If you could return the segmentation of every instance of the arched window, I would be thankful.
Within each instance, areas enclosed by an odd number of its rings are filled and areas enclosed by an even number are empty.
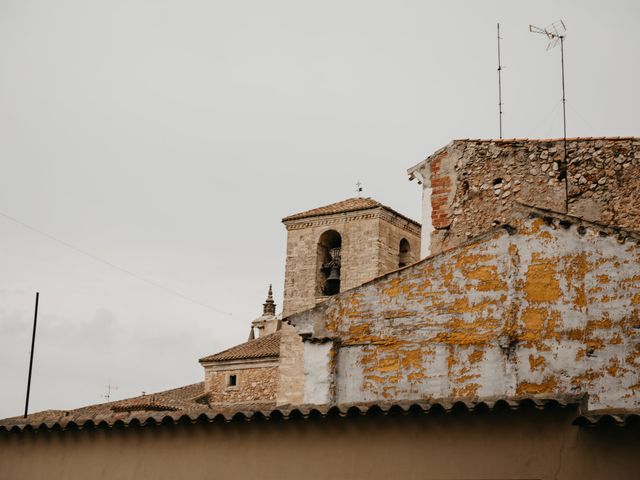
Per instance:
[[[410,244],[406,238],[402,238],[399,245],[399,256],[398,267],[400,268],[405,266],[411,263],[411,259]]]
[[[334,230],[328,230],[321,235],[318,242],[317,253],[317,279],[316,294],[320,296],[327,296],[334,295],[340,292],[341,244],[341,237],[339,233]]]

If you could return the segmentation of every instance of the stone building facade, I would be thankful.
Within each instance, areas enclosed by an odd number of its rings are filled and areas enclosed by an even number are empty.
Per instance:
[[[334,295],[358,286],[380,275],[414,263],[420,258],[420,224],[369,198],[352,198],[339,202],[286,217],[282,220],[287,230],[287,252],[285,270],[283,317],[311,308]],[[284,405],[302,403],[304,395],[304,348],[301,338],[292,326],[285,324],[282,330],[282,344],[280,360],[278,404]],[[332,291],[327,290],[328,277],[338,277]]]
[[[616,230],[573,217],[544,210],[523,208],[509,214],[512,224],[491,229],[473,240],[427,258],[407,268],[385,275],[288,319],[304,338],[305,383],[304,403],[323,404],[440,398],[450,401],[470,399],[573,396],[584,399],[587,410],[640,410],[640,234],[628,231],[622,239]]]
[[[282,221],[287,229],[287,254],[286,258],[283,312],[284,317],[312,307],[332,295],[357,286],[380,275],[415,262],[420,258],[420,224],[369,198],[353,198],[286,217]],[[339,284],[334,291],[326,291],[326,278],[333,272],[329,265],[332,249],[338,249],[338,264],[334,273],[339,276]]]
[[[489,229],[494,225],[507,222],[514,203],[518,202],[537,207],[565,213],[590,221],[617,228],[638,230],[640,226],[640,202],[637,195],[640,190],[640,138],[630,137],[609,138],[576,138],[567,140],[567,160],[565,168],[564,155],[564,143],[562,139],[548,140],[515,139],[511,140],[455,140],[408,171],[411,180],[415,178],[424,185],[423,210],[430,213],[432,228],[430,250],[432,254],[456,245]]]
[[[275,404],[278,388],[281,335],[281,321],[276,315],[276,305],[273,299],[271,286],[269,286],[268,296],[263,306],[263,314],[252,322],[248,341],[239,345],[199,360],[204,369],[204,391],[199,400],[212,405],[249,404]]]

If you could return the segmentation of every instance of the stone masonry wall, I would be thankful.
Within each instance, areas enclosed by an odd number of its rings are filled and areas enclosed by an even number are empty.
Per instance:
[[[399,252],[401,239],[405,239],[409,242],[410,250],[406,260],[406,265],[412,264],[420,259],[420,247],[421,239],[420,235],[413,231],[399,227],[398,222],[408,223],[406,221],[398,218],[394,218],[389,215],[388,218],[382,217],[379,222],[379,246],[378,275],[392,271],[399,268]],[[370,279],[364,279],[359,283],[361,284]]]
[[[278,379],[277,405],[289,405],[302,404],[304,397],[304,347],[302,339],[290,324],[282,323],[281,337]]]
[[[278,366],[274,365],[255,368],[245,368],[217,370],[208,369],[205,373],[205,388],[209,395],[209,403],[253,403],[262,401],[269,402],[275,402],[278,383]],[[237,385],[233,387],[227,386],[228,375],[236,375]]]
[[[305,387],[306,399],[327,399],[340,403],[428,398],[448,400],[527,397],[588,396],[588,408],[640,408],[640,235],[623,237],[614,231],[563,216],[548,217],[548,212],[540,211],[532,218],[517,218],[513,229],[496,228],[469,242],[337,296],[311,310],[289,318],[306,340],[305,362],[314,360],[313,370],[323,377],[333,371],[333,382],[324,380],[326,394],[317,391],[316,382]],[[338,353],[333,357],[317,350],[324,347],[322,342],[332,341]],[[317,365],[325,357],[325,369]]]
[[[456,245],[488,229],[495,224],[508,222],[508,213],[515,201],[560,212],[566,212],[568,191],[568,213],[598,223],[640,231],[640,138],[587,138],[568,140],[568,184],[565,185],[563,166],[563,140],[456,140],[423,163],[425,187],[432,187],[431,201],[433,230],[431,242],[431,254]]]
[[[401,238],[408,238],[415,259],[419,259],[420,237],[420,227],[381,208],[352,212],[345,214],[321,216],[287,222],[286,226],[288,231],[283,312],[283,317],[315,306],[317,302],[326,299],[317,295],[316,278],[318,268],[317,245],[321,235],[328,230],[336,230],[341,236],[342,241],[341,262],[341,291],[355,287],[379,275],[398,268],[399,243]]]
[[[356,287],[382,274],[398,268],[400,240],[405,237],[411,245],[410,260],[416,261],[420,254],[420,226],[381,208],[336,215],[328,215],[286,222],[288,232],[283,313],[283,317],[311,308],[330,297],[318,297],[316,288],[317,264],[317,245],[321,235],[328,230],[336,230],[341,236],[342,241],[341,264],[341,292]],[[277,401],[279,405],[304,403],[304,346],[302,340],[293,327],[284,323],[282,330],[279,366],[279,386]]]

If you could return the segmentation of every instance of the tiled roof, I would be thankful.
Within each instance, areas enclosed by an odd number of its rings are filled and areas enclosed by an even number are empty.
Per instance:
[[[88,428],[107,428],[121,426],[150,426],[162,424],[227,422],[234,421],[279,419],[299,419],[331,417],[350,417],[364,415],[416,415],[457,412],[480,412],[506,410],[543,410],[560,408],[577,409],[582,401],[582,397],[537,398],[521,398],[474,400],[437,400],[429,399],[409,401],[314,405],[285,406],[276,408],[271,404],[257,404],[218,406],[203,405],[189,410],[165,411],[142,411],[112,412],[108,414],[78,415],[74,413],[64,416],[37,417],[38,413],[26,419],[16,417],[0,421],[0,432],[20,432],[26,430],[68,430]]]
[[[271,357],[279,357],[281,332],[279,331],[274,333],[262,336],[218,353],[199,359],[201,363],[206,362],[249,359],[255,359]]]
[[[619,410],[621,411],[589,412],[585,413],[577,417],[573,422],[574,425],[593,427],[605,426],[612,425],[620,427],[640,426],[640,411],[636,410]]]
[[[1,420],[0,425],[9,423],[22,422],[33,425],[44,423],[54,423],[84,420],[101,417],[111,417],[115,412],[152,411],[184,411],[203,406],[197,401],[204,393],[204,382],[197,383],[152,394],[133,397],[128,399],[92,405],[71,410],[46,410],[28,415],[27,419],[16,417]]]
[[[305,211],[285,217],[283,221],[295,220],[309,217],[336,214],[380,207],[383,205],[370,198],[350,198],[348,199],[321,207]]]
[[[301,212],[285,217],[282,221],[284,222],[318,216],[332,215],[376,208],[383,208],[419,226],[419,223],[405,216],[385,205],[377,201],[370,198],[357,198],[351,198],[321,207]]]

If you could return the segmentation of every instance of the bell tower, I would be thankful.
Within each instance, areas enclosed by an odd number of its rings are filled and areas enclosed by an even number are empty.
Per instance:
[[[378,276],[417,261],[420,257],[420,224],[370,198],[353,198],[285,217],[283,222],[288,232],[283,311],[283,317],[310,308],[336,294],[359,285]]]
[[[369,198],[353,198],[286,217],[282,221],[287,229],[287,244],[283,312],[283,319],[292,314],[308,309],[345,290],[356,287],[380,275],[410,264],[420,259],[420,224]],[[304,402],[304,347],[302,339],[293,326],[282,321],[277,405],[298,404]]]

